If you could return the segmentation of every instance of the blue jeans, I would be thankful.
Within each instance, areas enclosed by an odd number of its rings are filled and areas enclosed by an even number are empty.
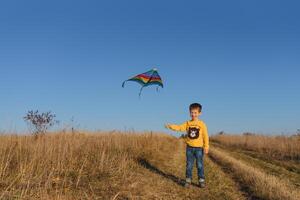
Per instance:
[[[192,179],[192,174],[194,162],[195,158],[196,160],[196,164],[197,168],[198,178],[205,179],[204,174],[203,155],[204,157],[203,148],[199,147],[191,147],[187,145],[186,150],[186,178],[188,178]]]

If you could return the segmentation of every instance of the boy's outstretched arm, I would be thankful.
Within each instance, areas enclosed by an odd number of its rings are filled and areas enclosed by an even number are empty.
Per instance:
[[[165,127],[171,130],[176,131],[185,132],[186,130],[186,126],[187,128],[186,123],[184,123],[180,125],[172,124],[166,124]]]

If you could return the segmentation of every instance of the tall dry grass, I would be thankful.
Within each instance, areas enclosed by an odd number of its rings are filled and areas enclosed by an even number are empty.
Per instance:
[[[238,148],[259,152],[271,158],[274,158],[282,160],[300,160],[300,136],[294,136],[290,137],[286,136],[276,136],[254,135],[230,135],[224,134],[226,135],[219,135],[211,137],[211,141],[216,142],[229,147]]]
[[[295,188],[291,185],[283,180],[272,175],[267,174],[254,167],[248,165],[243,162],[232,157],[228,154],[221,151],[216,148],[212,148],[210,154],[213,159],[225,166],[230,168],[238,178],[246,187],[250,189],[253,194],[258,197],[262,199],[283,200],[296,200],[300,199],[300,191]]]
[[[78,134],[61,133],[59,134],[52,134],[36,139],[31,136],[4,135],[0,137],[0,199],[81,199],[85,198],[96,199],[96,197],[100,197],[104,199],[109,199],[119,192],[120,188],[124,185],[128,184],[132,175],[137,167],[136,160],[145,157],[149,158],[155,156],[151,152],[157,151],[165,146],[172,138],[164,135],[148,134],[131,134],[111,133],[85,134]]]

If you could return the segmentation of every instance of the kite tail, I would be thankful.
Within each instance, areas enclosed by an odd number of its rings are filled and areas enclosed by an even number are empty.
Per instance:
[[[142,86],[139,93],[139,97],[141,98],[142,91],[144,87],[145,86]]]
[[[125,80],[122,84],[123,89],[124,87],[126,82]]]

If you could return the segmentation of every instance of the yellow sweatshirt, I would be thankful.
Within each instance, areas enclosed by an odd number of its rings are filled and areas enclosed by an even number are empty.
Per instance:
[[[173,124],[168,126],[169,129],[176,131],[187,132],[187,137],[185,137],[185,141],[189,146],[194,147],[203,147],[204,149],[208,149],[209,147],[209,139],[206,125],[203,121],[199,120],[195,120],[197,121],[188,121],[180,125],[177,125]]]

